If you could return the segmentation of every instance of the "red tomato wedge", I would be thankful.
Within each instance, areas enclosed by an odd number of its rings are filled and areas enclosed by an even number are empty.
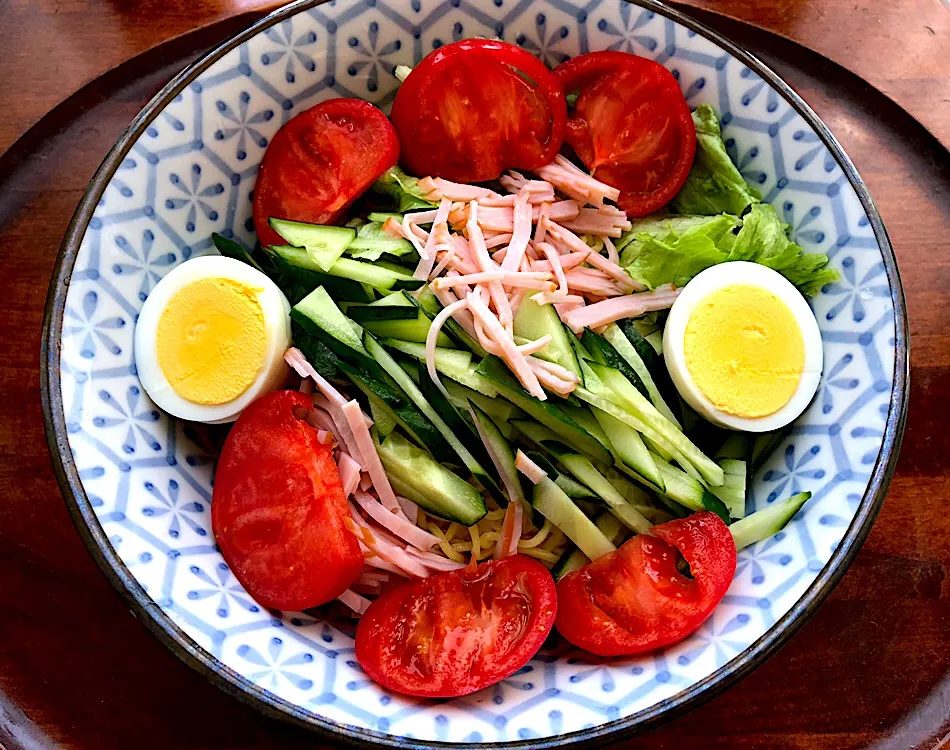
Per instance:
[[[357,660],[367,675],[377,683],[395,692],[424,697],[453,697],[474,693],[513,674],[537,652],[552,628],[557,608],[555,585],[549,571],[536,561],[523,556],[513,556],[399,585],[386,591],[371,604],[358,625],[355,648]]]
[[[343,525],[350,513],[330,446],[318,442],[316,430],[294,414],[296,409],[311,410],[311,399],[300,392],[284,390],[266,394],[246,408],[228,434],[216,468],[212,502],[212,530],[226,563],[251,596],[265,607],[284,610],[300,610],[322,604],[339,596],[359,575],[365,560],[356,539]]]
[[[559,610],[556,625],[561,635],[576,646],[600,656],[632,655],[660,648],[680,641],[698,629],[721,600],[732,582],[736,567],[736,548],[729,528],[712,512],[700,512],[687,517],[655,526],[651,535],[638,535],[614,551],[565,576],[557,585]],[[691,578],[682,573],[677,568],[677,550],[689,565]]]
[[[545,64],[523,49],[505,42],[481,39],[466,39],[440,48],[426,56],[412,71],[398,91],[392,109],[392,121],[399,135],[403,164],[407,170],[419,176],[433,176],[459,182],[476,182],[496,179],[508,169],[535,169],[552,161],[562,145],[566,116],[566,105],[561,87]]]
[[[677,81],[667,69],[651,60],[623,52],[602,51],[576,57],[558,66],[554,72],[566,94],[577,92],[578,97],[567,125],[565,138],[595,178],[621,190],[618,205],[631,216],[642,216],[659,210],[677,194],[687,179],[695,154],[695,130],[689,107]]]
[[[264,154],[254,192],[253,218],[259,241],[264,245],[283,244],[283,240],[267,223],[273,217],[318,224],[331,224],[338,220],[349,205],[366,190],[384,171],[398,163],[399,141],[394,129],[382,111],[370,103],[356,99],[337,98],[325,101],[295,116],[277,132]]]

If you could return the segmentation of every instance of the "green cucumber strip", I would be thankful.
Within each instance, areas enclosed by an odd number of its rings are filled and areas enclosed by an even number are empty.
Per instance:
[[[368,293],[362,284],[343,278],[324,273],[311,261],[305,250],[290,246],[272,246],[265,251],[274,262],[281,277],[292,282],[294,289],[301,288],[305,291],[297,299],[301,299],[314,289],[323,285],[335,300],[363,303],[373,301],[373,296]]]
[[[765,539],[781,531],[811,497],[812,492],[803,492],[782,501],[775,502],[770,506],[750,514],[744,518],[733,523],[730,527],[737,549],[740,550]]]
[[[290,245],[304,248],[311,259],[321,271],[328,272],[337,261],[356,236],[356,231],[351,228],[310,224],[271,217],[269,221],[270,226]]]
[[[581,371],[568,336],[574,337],[572,333],[568,334],[553,306],[548,304],[541,305],[533,301],[530,296],[526,296],[519,306],[513,320],[514,335],[532,341],[549,334],[553,340],[535,356],[557,363],[579,376]]]
[[[383,438],[387,437],[396,427],[398,423],[396,416],[375,394],[367,393],[367,398],[373,423],[378,435]]]
[[[718,497],[726,506],[732,519],[742,519],[745,515],[746,485],[747,469],[746,462],[734,459],[721,459],[717,462],[723,469],[725,478],[723,484],[717,487],[712,487],[708,490]]]
[[[546,477],[534,486],[531,503],[533,508],[563,532],[588,558],[593,560],[616,549],[600,529],[590,520],[552,479]]]
[[[435,355],[435,362],[436,370],[441,374],[472,390],[476,391],[490,398],[495,398],[499,393],[490,382],[476,374],[472,361],[471,351],[463,350],[447,349],[443,347],[437,347]],[[413,357],[422,363],[426,363],[425,345],[415,342],[400,341],[395,339],[382,339],[381,343],[390,348]]]
[[[557,562],[550,570],[556,582],[569,573],[580,569],[590,562],[589,558],[573,545],[569,545]],[[614,515],[609,512],[603,512],[594,519],[594,523],[608,539],[611,543],[619,546],[624,540],[627,535],[626,529]]]
[[[507,367],[498,357],[488,356],[476,368],[476,373],[489,380],[499,390],[499,395],[507,399],[538,421],[559,435],[562,440],[601,463],[610,463],[612,459],[608,450],[595,438],[572,419],[561,409],[548,401],[542,402],[527,393],[509,372]]]
[[[731,433],[715,455],[715,460],[724,459],[733,459],[745,461],[749,460],[751,453],[751,436],[743,433]]]
[[[641,420],[657,433],[672,447],[674,456],[679,452],[694,466],[702,477],[711,485],[717,486],[723,483],[723,473],[721,468],[698,449],[680,430],[677,426],[665,418],[647,399],[642,396],[618,370],[592,362],[585,362],[584,367],[589,368],[605,388],[601,395]],[[656,442],[662,442],[651,435],[647,435]],[[585,384],[589,378],[585,369]]]
[[[608,413],[599,409],[593,408],[593,414],[603,429],[613,447],[615,461],[628,466],[663,491],[664,487],[663,479],[658,470],[652,456],[636,430]]]
[[[308,333],[317,337],[338,356],[349,361],[371,364],[371,360],[360,338],[354,329],[352,323],[340,310],[324,287],[318,287],[291,309],[290,317],[300,325]]]
[[[363,320],[363,328],[380,337],[424,344],[431,326],[431,321],[422,311],[415,311],[415,316],[409,320]],[[437,347],[449,348],[454,344],[441,330],[436,339]]]
[[[468,402],[474,403],[490,417],[507,440],[514,440],[517,431],[510,425],[511,420],[523,417],[524,413],[510,402],[505,399],[488,397],[472,389],[466,387],[448,378],[443,383],[448,393],[449,400],[458,410],[463,411],[468,408]]]
[[[469,402],[468,407],[478,434],[484,445],[506,491],[508,499],[514,502],[527,502],[525,497],[515,464],[515,456],[508,441],[488,414],[473,402]]]
[[[347,309],[347,316],[362,325],[366,322],[385,321],[395,321],[416,320],[419,313],[414,307],[387,305],[378,306],[374,303],[369,305],[349,305]]]
[[[594,491],[609,508],[624,524],[637,533],[648,533],[653,525],[631,505],[624,498],[596,468],[587,458],[575,453],[566,453],[558,456],[558,461],[579,481]]]
[[[723,502],[700,483],[682,471],[664,461],[656,459],[657,466],[663,478],[665,486],[664,495],[678,503],[694,511],[702,511],[706,510],[714,512],[727,524],[731,522],[729,512]]]
[[[364,346],[377,363],[394,379],[420,411],[432,422],[455,452],[472,475],[490,492],[501,494],[500,490],[490,476],[459,438],[440,416],[425,397],[416,384],[376,339],[367,332],[364,336]]]
[[[682,427],[673,412],[662,396],[649,368],[640,355],[617,324],[609,324],[603,332],[603,337],[610,343],[621,357],[627,362],[643,383],[649,394],[650,400],[660,413],[675,425]]]
[[[620,371],[645,398],[650,398],[650,394],[641,378],[628,363],[606,339],[588,328],[584,332],[581,338],[581,342],[592,355],[586,359],[592,359],[597,362],[614,368]]]
[[[237,242],[231,239],[226,238],[217,233],[212,233],[212,241],[219,253],[223,256],[242,261],[259,271],[264,272],[262,267],[254,260],[250,252]]]
[[[471,527],[486,515],[487,509],[483,499],[474,487],[439,463],[426,452],[413,445],[395,431],[377,447],[378,454],[395,491],[419,505],[427,513]]]
[[[374,397],[389,410],[390,415],[414,442],[441,460],[454,457],[453,453],[440,432],[436,428],[414,405],[396,385],[385,382],[378,378],[361,371],[341,360],[338,365],[343,373],[369,398]]]

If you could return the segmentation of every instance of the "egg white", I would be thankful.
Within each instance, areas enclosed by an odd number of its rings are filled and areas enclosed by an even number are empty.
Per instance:
[[[238,260],[218,255],[209,255],[190,260],[176,267],[160,280],[148,296],[138,317],[134,334],[134,355],[137,374],[147,394],[158,407],[172,415],[186,420],[207,423],[220,423],[234,421],[245,407],[263,393],[273,390],[283,383],[289,371],[282,356],[290,344],[290,305],[281,291],[265,274]],[[226,278],[259,291],[258,298],[263,315],[266,341],[263,363],[254,381],[240,396],[224,404],[212,405],[197,404],[181,397],[167,380],[159,364],[157,348],[158,323],[168,303],[180,289],[191,283],[206,278]]]
[[[750,432],[767,432],[778,429],[792,422],[807,408],[818,388],[823,366],[823,354],[821,337],[817,321],[807,302],[795,286],[776,271],[756,263],[738,261],[719,264],[702,271],[686,285],[672,307],[666,323],[663,339],[663,352],[668,371],[679,393],[689,405],[709,421],[726,428]],[[714,406],[696,385],[686,363],[685,352],[685,332],[690,317],[696,306],[714,292],[733,285],[745,285],[757,287],[773,294],[788,307],[800,329],[804,346],[804,359],[803,370],[797,389],[785,405],[772,414],[757,418],[746,418],[726,413]]]

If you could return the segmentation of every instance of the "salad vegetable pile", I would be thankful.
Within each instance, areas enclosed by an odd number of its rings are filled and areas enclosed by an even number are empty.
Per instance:
[[[806,492],[747,515],[746,482],[815,394],[822,367],[818,326],[805,299],[836,278],[825,255],[805,253],[791,238],[790,228],[744,179],[729,157],[715,111],[704,105],[691,112],[675,77],[658,63],[627,53],[594,51],[550,70],[529,52],[501,41],[468,39],[436,49],[411,70],[404,68],[390,117],[364,100],[329,99],[287,121],[268,145],[252,199],[258,244],[251,251],[229,237],[213,236],[220,255],[188,261],[170,272],[148,296],[135,332],[137,369],[152,400],[176,417],[207,422],[233,422],[216,467],[211,524],[224,559],[252,597],[269,609],[302,610],[339,600],[357,615],[356,656],[367,675],[390,691],[447,698],[474,692],[514,674],[539,650],[553,628],[577,648],[602,656],[633,655],[675,643],[693,633],[721,601],[735,574],[737,550],[779,532],[809,498]]]

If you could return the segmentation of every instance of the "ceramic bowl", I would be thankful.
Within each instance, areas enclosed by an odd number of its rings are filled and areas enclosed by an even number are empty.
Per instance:
[[[173,79],[138,116],[100,167],[68,230],[51,286],[46,320],[43,393],[50,446],[67,503],[92,555],[138,616],[172,651],[215,683],[259,708],[341,740],[405,747],[498,745],[536,749],[572,743],[596,745],[657,725],[729,686],[773,653],[826,597],[853,558],[876,515],[895,461],[905,413],[908,359],[906,314],[895,259],[880,218],[854,167],[826,127],[792,90],[756,59],[684,15],[649,0],[337,0],[292,3],[236,36]],[[297,613],[273,613],[256,605],[230,573],[212,539],[209,508],[215,453],[214,432],[166,417],[148,400],[137,378],[132,342],[136,316],[153,285],[176,264],[212,251],[212,230],[252,245],[251,196],[259,163],[270,138],[294,114],[328,97],[361,97],[387,108],[397,87],[394,66],[415,63],[435,47],[467,36],[497,36],[523,46],[552,65],[589,50],[623,50],[654,58],[677,76],[691,106],[709,102],[721,114],[727,146],[742,172],[780,212],[806,250],[827,252],[842,278],[812,300],[822,333],[826,366],[818,395],[751,484],[750,505],[756,509],[808,488],[815,496],[783,532],[740,553],[734,584],[714,614],[695,635],[674,647],[640,658],[593,663],[563,648],[542,652],[512,678],[474,695],[449,701],[420,701],[388,693],[365,678],[353,656],[352,628]]]

